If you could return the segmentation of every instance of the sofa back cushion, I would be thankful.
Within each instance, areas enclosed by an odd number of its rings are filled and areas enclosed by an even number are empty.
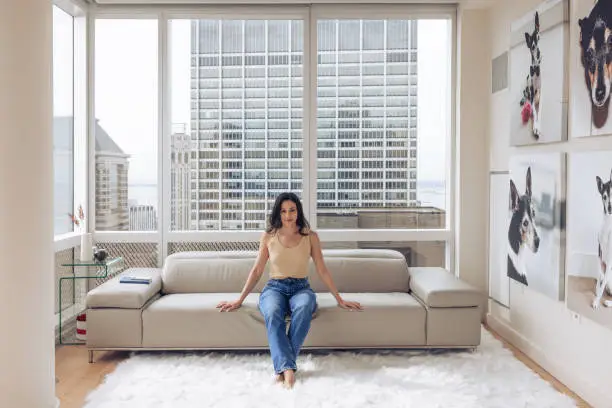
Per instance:
[[[347,293],[370,292],[376,293],[393,292],[409,292],[409,277],[408,266],[405,258],[399,251],[380,249],[328,249],[323,251],[324,262],[332,276],[334,282],[339,291]],[[328,292],[329,290],[323,281],[319,277],[314,263],[311,258],[309,276],[312,289],[316,292]]]
[[[175,293],[240,293],[254,264],[257,256],[257,251],[203,251],[201,252],[186,252],[174,253],[166,258],[162,271],[162,293],[166,294]],[[261,278],[253,292],[260,292],[267,279]],[[267,276],[267,267],[264,276]]]
[[[166,258],[162,272],[162,293],[240,293],[255,262],[257,255],[257,251],[219,251],[217,252],[184,252],[172,254]],[[380,249],[328,249],[323,251],[325,263],[339,291],[347,293],[364,292],[408,292],[409,288],[408,266],[403,255],[397,251]],[[318,275],[314,263],[311,258],[309,268],[309,278],[314,292],[327,292],[328,288]],[[264,274],[252,292],[260,293],[269,277],[268,264]]]

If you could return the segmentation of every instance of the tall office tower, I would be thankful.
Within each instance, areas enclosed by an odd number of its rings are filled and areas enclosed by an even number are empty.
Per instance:
[[[157,230],[157,213],[153,205],[148,205],[136,204],[129,206],[129,216],[130,230],[135,231],[153,231]]]
[[[190,230],[191,197],[190,180],[192,171],[191,166],[194,166],[194,171],[197,173],[198,160],[190,160],[192,152],[198,152],[192,147],[198,143],[192,140],[186,132],[185,124],[174,124],[171,139],[171,224],[171,230]]]
[[[130,229],[130,225],[128,205],[128,161],[129,155],[124,153],[103,128],[96,121],[95,140],[95,218],[97,231],[126,231]]]
[[[189,132],[193,145],[190,179],[191,213],[189,230],[260,229],[265,226],[265,218],[276,195],[284,191],[302,192],[303,105],[304,83],[304,23],[299,20],[242,21],[220,20],[196,20],[191,23],[191,120]],[[320,20],[317,29],[317,151],[317,207],[326,209],[410,207],[416,205],[417,149],[416,119],[417,89],[417,56],[416,21],[392,20]],[[178,195],[183,194],[177,183],[172,190]],[[177,222],[173,229],[184,229]]]

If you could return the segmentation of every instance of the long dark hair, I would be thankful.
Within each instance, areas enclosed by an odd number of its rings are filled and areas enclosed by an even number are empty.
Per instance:
[[[271,213],[269,217],[268,226],[266,232],[270,233],[279,229],[282,227],[281,210],[282,203],[287,200],[295,203],[297,210],[297,215],[296,224],[298,227],[298,231],[301,235],[305,236],[309,234],[310,226],[304,215],[303,208],[300,199],[295,193],[289,192],[284,192],[277,196]]]

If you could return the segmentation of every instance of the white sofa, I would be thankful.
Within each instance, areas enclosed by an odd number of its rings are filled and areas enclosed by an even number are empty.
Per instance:
[[[162,268],[130,268],[120,275],[149,276],[153,281],[148,285],[119,283],[119,277],[115,277],[89,292],[86,299],[87,311],[87,345],[92,363],[94,350],[267,349],[266,330],[257,307],[259,294],[268,278],[267,271],[239,310],[220,314],[216,306],[220,300],[233,300],[238,297],[257,256],[257,252],[182,252],[168,256]],[[409,268],[403,255],[393,250],[350,249],[346,250],[323,250],[324,259],[342,296],[346,299],[361,302],[365,311],[353,312],[339,308],[334,299],[318,276],[311,259],[309,278],[319,306],[303,349],[322,348],[474,348],[480,344],[481,310],[485,294],[441,268],[431,267]]]

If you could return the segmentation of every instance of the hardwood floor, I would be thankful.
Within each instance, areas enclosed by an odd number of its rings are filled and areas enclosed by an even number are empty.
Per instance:
[[[118,363],[128,358],[130,352],[95,352],[95,364],[88,364],[88,352],[85,346],[77,345],[79,346],[61,346],[56,348],[56,394],[60,401],[60,408],[81,408],[84,404],[85,399],[87,395],[103,382],[105,376],[113,371]]]
[[[85,346],[62,346],[56,348],[56,392],[61,402],[60,408],[81,408],[88,393],[95,389],[104,379],[105,375],[113,371],[118,363],[128,358],[130,352],[95,352],[95,364],[88,364],[88,353]],[[592,407],[520,351],[508,343],[496,333],[487,328],[491,333],[513,352],[517,359],[521,361],[544,379],[553,385],[555,389],[572,397],[576,401],[578,408],[590,408]]]

